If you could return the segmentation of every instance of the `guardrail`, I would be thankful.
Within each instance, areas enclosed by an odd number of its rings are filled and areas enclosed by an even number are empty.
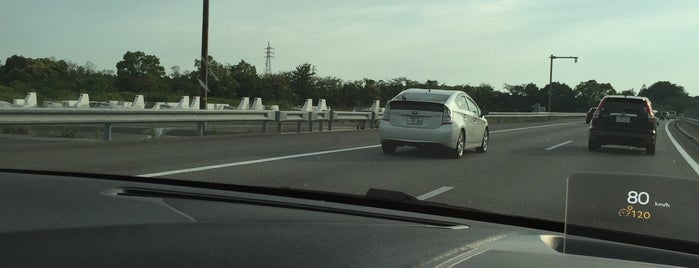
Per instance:
[[[294,111],[276,111],[266,110],[262,111],[240,110],[131,110],[111,109],[107,110],[97,109],[59,109],[43,108],[31,109],[24,108],[20,109],[0,109],[0,125],[35,125],[82,124],[104,124],[103,140],[111,140],[112,124],[123,123],[196,123],[198,135],[203,136],[206,122],[262,122],[262,132],[269,132],[268,123],[277,122],[277,132],[282,132],[284,122],[297,122],[297,132],[301,132],[303,122],[309,124],[309,131],[313,131],[313,123],[319,123],[319,131],[323,131],[323,124],[327,122],[328,130],[332,130],[334,121],[374,121],[381,116],[381,112],[353,112],[331,111],[316,112]]]
[[[382,112],[378,111],[359,112],[335,111],[310,112],[306,111],[276,111],[266,110],[262,111],[240,110],[163,110],[81,109],[21,108],[23,109],[0,109],[0,125],[33,125],[44,124],[48,125],[69,124],[104,124],[103,140],[111,140],[112,132],[112,124],[127,123],[197,123],[197,134],[203,137],[206,122],[262,122],[262,132],[268,132],[269,123],[276,123],[278,132],[282,132],[284,123],[292,122],[297,124],[296,132],[301,132],[303,123],[308,123],[308,130],[312,132],[314,123],[318,123],[318,130],[323,131],[324,124],[327,124],[327,131],[333,130],[334,123],[341,121],[357,122],[357,128],[377,128]],[[494,112],[485,117],[495,123],[502,122],[503,119],[526,118],[548,119],[552,117],[564,118],[569,117],[582,117],[586,113],[502,113]]]

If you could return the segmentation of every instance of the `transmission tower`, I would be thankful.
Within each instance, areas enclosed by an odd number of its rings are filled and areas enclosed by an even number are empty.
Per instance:
[[[275,58],[274,55],[274,48],[271,47],[270,42],[268,42],[268,46],[264,49],[266,50],[265,55],[266,60],[265,67],[265,74],[270,75],[268,74],[272,74],[271,61],[271,59]]]

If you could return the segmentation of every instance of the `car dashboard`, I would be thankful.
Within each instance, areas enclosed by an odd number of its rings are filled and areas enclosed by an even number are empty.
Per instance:
[[[311,199],[218,189],[195,187],[160,179],[126,178],[69,174],[6,172],[0,172],[0,210],[4,219],[0,224],[0,257],[9,267],[82,266],[122,267],[127,266],[165,267],[217,266],[254,267],[572,267],[662,267],[668,265],[699,267],[699,256],[690,254],[579,237],[568,241],[575,254],[562,253],[563,236],[560,232],[500,224],[461,218],[335,202],[332,197]]]

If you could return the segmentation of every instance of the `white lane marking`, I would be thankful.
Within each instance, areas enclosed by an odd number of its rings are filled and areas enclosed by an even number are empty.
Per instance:
[[[567,140],[569,141],[566,141],[562,143],[546,148],[545,150],[550,151],[548,150],[552,150],[565,145],[574,142],[571,140]]]
[[[698,176],[699,174],[699,166],[679,144],[675,139],[668,129],[668,125],[676,120],[673,120],[665,124],[665,130],[670,140],[676,148],[680,154],[695,172]]]
[[[471,258],[481,254],[487,251],[489,249],[485,248],[487,249],[474,248],[474,249],[465,253],[458,255],[442,264],[436,267],[443,267],[443,265],[449,265],[445,267],[447,268],[451,268]]]
[[[448,187],[444,186],[446,187],[441,187],[437,189],[421,195],[417,197],[415,197],[419,200],[425,200],[433,197],[450,190],[454,188],[452,187]]]
[[[253,164],[289,159],[334,153],[380,147],[380,145],[372,145],[370,146],[365,146],[317,152],[308,153],[284,156],[261,159],[221,164],[184,169],[137,175],[135,176],[146,177],[154,177],[171,175],[185,173],[209,170],[230,167]],[[572,122],[570,123],[565,123],[537,126],[500,130],[490,131],[490,133],[497,133],[514,131],[531,129],[574,124],[579,124],[579,122]]]
[[[299,154],[276,157],[261,159],[237,162],[222,164],[205,166],[192,168],[175,170],[155,173],[143,174],[136,176],[145,177],[154,177],[185,173],[216,169],[236,166],[260,163],[281,160],[297,158],[320,155],[327,154],[350,151],[366,149],[380,147],[380,145],[369,145],[371,146],[366,146],[349,148],[325,151],[316,152]]]
[[[500,130],[490,131],[490,133],[499,133],[506,132],[523,130],[540,128],[556,126],[569,125],[574,124],[578,124],[581,122],[572,122],[568,123],[553,124],[537,126],[519,128]]]

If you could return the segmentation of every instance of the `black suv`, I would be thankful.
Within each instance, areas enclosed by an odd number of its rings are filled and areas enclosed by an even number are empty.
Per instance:
[[[605,96],[594,113],[590,124],[588,146],[589,151],[593,151],[599,148],[603,145],[622,145],[646,148],[646,154],[651,155],[655,154],[656,134],[657,126],[650,100],[644,97],[624,96]]]

